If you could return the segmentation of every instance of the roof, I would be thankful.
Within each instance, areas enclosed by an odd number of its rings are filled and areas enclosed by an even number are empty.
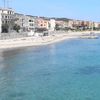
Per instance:
[[[7,11],[15,11],[11,8],[0,8],[0,10]]]

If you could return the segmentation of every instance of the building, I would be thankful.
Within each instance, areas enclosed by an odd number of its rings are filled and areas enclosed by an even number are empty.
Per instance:
[[[15,24],[19,25],[21,29],[21,30],[25,30],[27,28],[24,28],[25,24],[25,23],[24,19],[25,21],[25,16],[23,14],[15,13]]]
[[[35,31],[35,17],[33,16],[27,15],[27,20],[28,24],[27,22],[28,26],[28,31]]]
[[[1,24],[2,22],[1,26],[5,24],[9,25],[8,26],[8,31],[11,31],[13,29],[14,21],[14,10],[13,10],[9,8],[0,8],[1,15],[0,13],[1,17]],[[1,30],[2,32],[2,29]]]
[[[42,28],[49,29],[50,25],[49,27],[49,20],[47,19],[38,17],[36,20],[36,28]]]
[[[49,23],[50,25],[49,29],[50,31],[54,31],[55,29],[56,23],[54,19],[50,19]]]
[[[98,22],[94,22],[94,26],[95,28],[99,28],[99,23]]]
[[[15,23],[20,26],[22,32],[23,30],[24,32],[27,31],[34,31],[35,29],[35,18],[33,16],[27,15],[16,13],[15,12],[15,16],[16,20]]]
[[[69,20],[68,22],[68,26],[69,28],[73,28],[73,20]]]

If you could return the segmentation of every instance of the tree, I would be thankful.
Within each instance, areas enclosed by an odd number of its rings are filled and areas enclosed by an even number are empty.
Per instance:
[[[16,24],[13,26],[13,30],[16,30],[14,31],[19,32],[20,28],[20,26]]]
[[[55,26],[55,30],[60,30],[59,25],[60,24],[56,24]]]
[[[8,33],[9,27],[9,25],[5,23],[5,24],[2,25],[2,33]]]

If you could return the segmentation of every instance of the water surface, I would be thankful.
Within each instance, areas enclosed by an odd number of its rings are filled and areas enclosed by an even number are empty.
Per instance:
[[[10,50],[0,51],[0,100],[100,100],[100,41],[99,39],[89,40],[85,40],[78,39],[74,40],[68,40],[58,43],[45,46],[35,47],[30,47]]]

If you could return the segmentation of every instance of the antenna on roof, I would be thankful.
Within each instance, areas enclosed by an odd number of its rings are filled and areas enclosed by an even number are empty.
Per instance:
[[[9,2],[11,1],[7,0],[7,8],[9,8]]]
[[[10,4],[11,0],[3,0],[4,6],[5,9],[6,7],[9,8],[10,6]]]
[[[10,8],[11,6],[11,4],[12,0],[7,0],[7,8]]]
[[[6,6],[6,0],[3,0],[4,4],[4,9]]]

